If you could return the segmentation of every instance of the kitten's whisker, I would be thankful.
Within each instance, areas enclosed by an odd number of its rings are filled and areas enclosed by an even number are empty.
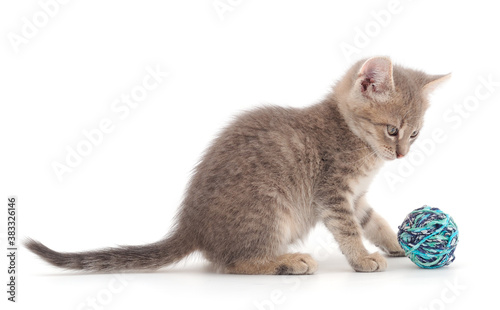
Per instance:
[[[367,146],[360,148],[351,150],[339,152],[342,153],[348,153],[356,151],[358,151],[366,149],[370,149],[370,147],[368,146]]]
[[[371,152],[364,156],[359,159],[358,159],[350,163],[353,164],[353,168],[358,168],[366,164],[367,164],[368,161],[370,157],[374,155],[377,156],[375,151],[372,150]]]

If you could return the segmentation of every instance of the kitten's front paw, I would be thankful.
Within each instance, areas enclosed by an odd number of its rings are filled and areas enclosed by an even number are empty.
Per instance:
[[[361,258],[355,260],[350,262],[352,267],[358,272],[369,272],[382,271],[387,268],[387,263],[385,259],[380,253],[376,252]]]
[[[391,257],[404,257],[405,255],[405,254],[404,250],[400,249],[399,250],[387,251],[387,250],[385,251],[388,256]]]
[[[396,238],[391,238],[391,239],[387,241],[384,245],[379,245],[378,247],[384,251],[388,256],[393,257],[401,257],[405,256],[405,252],[404,251],[399,244]]]

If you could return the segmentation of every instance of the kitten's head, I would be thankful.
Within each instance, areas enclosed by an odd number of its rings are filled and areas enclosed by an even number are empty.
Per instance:
[[[375,153],[382,159],[391,160],[405,156],[408,152],[411,144],[416,140],[422,127],[424,114],[428,106],[427,98],[430,92],[451,75],[429,75],[423,72],[402,67],[397,65],[393,65],[390,59],[386,57],[375,57],[357,63],[350,69],[346,75],[336,86],[339,107],[349,126],[353,132],[371,146]]]

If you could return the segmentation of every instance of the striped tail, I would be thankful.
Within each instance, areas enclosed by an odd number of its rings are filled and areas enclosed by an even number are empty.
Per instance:
[[[29,239],[25,242],[25,246],[30,250],[52,265],[62,268],[73,270],[81,270],[93,272],[113,272],[127,270],[154,270],[173,263],[177,262],[195,250],[190,242],[185,242],[183,237],[174,234],[170,237],[152,244],[133,246],[123,246],[115,248],[108,248],[97,250],[71,253],[57,252],[49,248],[37,241]]]

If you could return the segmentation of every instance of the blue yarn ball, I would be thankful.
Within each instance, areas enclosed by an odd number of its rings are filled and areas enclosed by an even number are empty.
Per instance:
[[[430,269],[446,266],[453,262],[455,258],[454,254],[458,241],[458,229],[452,217],[437,208],[432,208],[428,206],[424,206],[413,211],[407,216],[399,228],[398,235],[398,240],[405,253],[418,267]]]

